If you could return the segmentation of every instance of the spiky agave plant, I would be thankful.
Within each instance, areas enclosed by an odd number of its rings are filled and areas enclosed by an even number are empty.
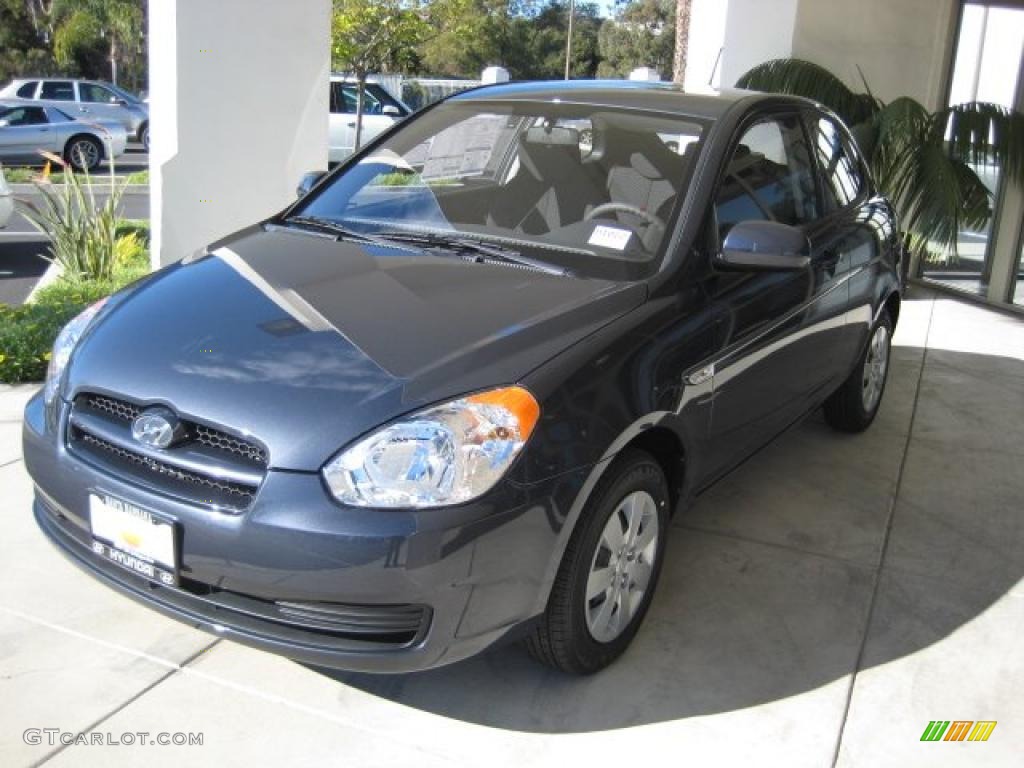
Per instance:
[[[124,186],[116,184],[112,181],[105,200],[98,200],[92,180],[87,171],[76,173],[58,156],[48,155],[50,161],[63,167],[63,179],[59,185],[46,180],[35,182],[41,199],[39,204],[31,201],[22,201],[24,215],[34,227],[49,238],[49,259],[60,266],[64,277],[71,280],[110,280],[117,264],[117,239],[118,213]]]
[[[830,71],[814,63],[798,59],[776,59],[754,67],[739,78],[736,87],[804,96],[834,110],[849,126],[868,161],[872,174],[881,191],[897,205],[908,248],[914,254],[936,260],[957,258],[957,241],[960,230],[985,228],[992,216],[992,197],[974,168],[998,165],[1005,177],[1015,183],[1024,182],[1024,115],[994,103],[970,102],[931,112],[913,98],[903,96],[886,103],[873,95],[865,80],[863,93],[855,92]]]

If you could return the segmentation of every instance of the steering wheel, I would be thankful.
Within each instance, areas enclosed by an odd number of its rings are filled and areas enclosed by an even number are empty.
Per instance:
[[[608,202],[597,206],[588,212],[584,218],[588,221],[598,217],[617,212],[621,212],[633,215],[644,220],[649,224],[658,227],[664,228],[664,223],[656,216],[636,206],[630,204],[619,202]]]

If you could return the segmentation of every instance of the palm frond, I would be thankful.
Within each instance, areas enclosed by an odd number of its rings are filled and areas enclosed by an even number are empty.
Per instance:
[[[956,258],[958,237],[961,229],[980,228],[986,225],[991,216],[991,197],[986,187],[971,167],[959,159],[951,157],[940,144],[928,143],[919,147],[917,151],[904,154],[903,163],[898,163],[892,177],[894,198],[904,212],[903,227],[910,234],[914,249],[920,252],[938,250],[950,253]]]
[[[948,151],[952,156],[972,165],[997,165],[1011,178],[1017,181],[1024,181],[1024,114],[1006,108],[1000,105],[986,102],[971,102],[953,106],[935,113],[933,127],[938,139],[948,139]]]
[[[805,60],[788,58],[768,61],[753,68],[741,76],[736,83],[736,87],[762,91],[797,95],[814,100],[832,109],[849,125],[855,125],[871,118],[881,106],[879,101],[869,93],[865,94],[855,93],[840,79],[823,67]]]

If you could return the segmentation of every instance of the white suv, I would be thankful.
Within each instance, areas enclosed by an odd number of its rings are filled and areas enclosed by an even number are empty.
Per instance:
[[[357,92],[357,83],[342,76],[332,76],[330,82],[329,149],[328,161],[332,164],[340,162],[354,152],[355,139]],[[390,127],[410,114],[412,109],[394,97],[379,83],[367,82],[365,88],[361,144],[365,144]]]
[[[122,123],[129,139],[138,141],[149,151],[149,123],[148,106],[132,94],[107,82],[62,78],[19,78],[0,89],[0,99],[23,99],[48,102],[79,120],[104,120]]]

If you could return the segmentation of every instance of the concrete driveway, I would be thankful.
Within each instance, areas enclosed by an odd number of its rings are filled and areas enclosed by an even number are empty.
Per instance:
[[[445,766],[622,765],[787,766],[1019,766],[1024,734],[1024,473],[1024,322],[916,289],[903,306],[889,386],[877,423],[857,438],[834,434],[816,417],[781,439],[675,518],[666,569],[649,617],[628,654],[610,670],[588,679],[570,679],[537,666],[515,645],[430,674],[380,677],[319,670],[245,648],[171,622],[103,588],[62,559],[36,529],[30,513],[31,486],[18,456],[19,409],[30,389],[5,390],[0,400],[0,735],[0,765],[262,765]],[[997,720],[988,742],[921,742],[921,735],[932,720]],[[102,739],[143,743],[91,745],[28,744],[22,734],[29,728],[100,734]],[[202,733],[202,745],[152,746],[159,733]]]

